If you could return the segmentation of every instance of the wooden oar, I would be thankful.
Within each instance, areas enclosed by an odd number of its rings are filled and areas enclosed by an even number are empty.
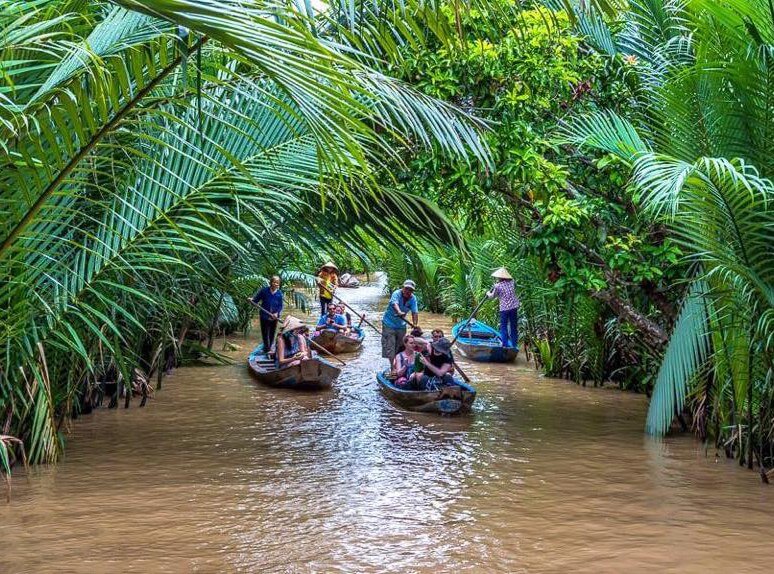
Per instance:
[[[354,313],[361,318],[361,322],[364,322],[372,328],[381,336],[381,332],[376,326],[366,319],[364,314],[360,314],[358,311],[353,308],[345,301],[339,297],[335,294],[334,290],[326,286],[330,290],[332,297],[339,301],[346,307]],[[318,283],[322,283],[322,280],[317,277],[314,278]]]
[[[461,376],[467,384],[472,384],[471,380],[465,372],[461,368],[456,361],[452,360],[452,364],[453,366]],[[401,319],[413,328],[416,326],[404,317],[399,317]]]
[[[310,343],[317,348],[317,349],[322,351],[334,358],[338,361],[343,365],[345,366],[348,364],[345,362],[333,353],[329,351],[309,338],[308,341]]]
[[[458,332],[456,336],[452,339],[451,344],[453,345],[456,341],[459,336],[471,322],[485,302],[489,299],[485,295],[484,297],[474,310],[468,319],[465,324]]]

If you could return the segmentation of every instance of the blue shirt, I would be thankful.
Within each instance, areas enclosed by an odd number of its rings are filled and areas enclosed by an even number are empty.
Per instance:
[[[283,295],[280,289],[273,293],[271,293],[270,287],[266,286],[257,292],[251,300],[255,303],[261,305],[260,316],[261,319],[270,319],[268,313],[276,313],[278,317],[283,309]]]
[[[336,314],[333,319],[335,324],[343,326],[346,326],[346,320],[343,315]],[[317,324],[317,327],[326,327],[328,319],[329,319],[329,315],[325,315],[321,316]]]
[[[404,299],[401,289],[397,289],[392,293],[388,307],[383,316],[383,325],[388,328],[395,329],[405,329],[408,325],[394,312],[393,303],[397,303],[400,310],[405,313],[409,312],[418,313],[418,307],[417,300],[414,294],[407,300]]]

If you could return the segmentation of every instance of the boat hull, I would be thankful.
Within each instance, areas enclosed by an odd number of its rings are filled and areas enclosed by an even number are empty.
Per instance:
[[[456,339],[455,344],[463,356],[473,361],[505,363],[514,361],[518,354],[518,347],[503,347],[498,333],[492,327],[474,320],[467,328],[464,321],[455,325],[452,329],[452,334]]]
[[[365,335],[363,329],[353,328],[352,334],[357,336],[349,336],[337,333],[331,330],[323,330],[317,335],[310,339],[328,351],[335,354],[355,352],[361,348]]]
[[[275,368],[274,360],[269,358],[265,353],[254,353],[248,359],[248,367],[258,381],[272,387],[312,390],[329,388],[340,373],[340,369],[317,356],[304,361],[299,364],[279,369]]]
[[[401,389],[392,384],[384,372],[378,372],[376,376],[380,389],[386,398],[402,409],[418,412],[426,412],[442,414],[461,414],[469,412],[476,396],[476,389],[456,379],[458,387],[449,387],[435,391],[420,391]]]

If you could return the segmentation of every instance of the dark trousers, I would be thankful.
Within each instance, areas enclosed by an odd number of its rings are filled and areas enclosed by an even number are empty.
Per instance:
[[[332,303],[332,299],[327,298],[320,296],[319,301],[320,301],[321,309],[321,315],[325,315],[327,313],[327,309],[329,304]]]
[[[264,350],[268,352],[274,340],[278,322],[279,321],[261,317],[260,322],[261,333],[264,347]]]
[[[518,347],[518,308],[505,311],[500,311],[500,336],[504,347]]]

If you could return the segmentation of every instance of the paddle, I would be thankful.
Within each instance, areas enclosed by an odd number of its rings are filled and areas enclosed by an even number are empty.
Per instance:
[[[468,319],[463,327],[459,330],[457,334],[453,339],[451,343],[453,345],[456,341],[459,336],[459,334],[463,332],[473,319],[477,313],[483,305],[488,299],[485,295],[484,297],[474,310]]]
[[[338,361],[343,365],[345,366],[348,364],[345,362],[333,353],[329,351],[314,341],[308,338],[308,342],[310,343],[319,350],[323,351],[324,352],[334,358]]]
[[[361,314],[353,308],[345,301],[336,295],[334,291],[331,289],[331,293],[332,297],[339,301],[346,307],[358,316],[359,316],[362,322],[364,322],[372,328],[381,336],[381,332],[376,326],[366,319],[364,314]],[[318,283],[322,283],[322,280],[317,277],[314,278]]]
[[[307,339],[309,343],[310,343],[320,350],[321,350],[334,358],[342,364],[346,366],[347,363],[342,360],[337,356],[315,342],[308,338]],[[268,314],[272,314],[264,308],[259,304],[251,300],[251,303],[257,307],[262,311]]]
[[[472,384],[471,380],[468,376],[460,367],[456,362],[457,361],[452,360],[452,366],[456,369],[463,379],[467,384]],[[399,316],[401,319],[413,328],[416,326],[404,317]]]

